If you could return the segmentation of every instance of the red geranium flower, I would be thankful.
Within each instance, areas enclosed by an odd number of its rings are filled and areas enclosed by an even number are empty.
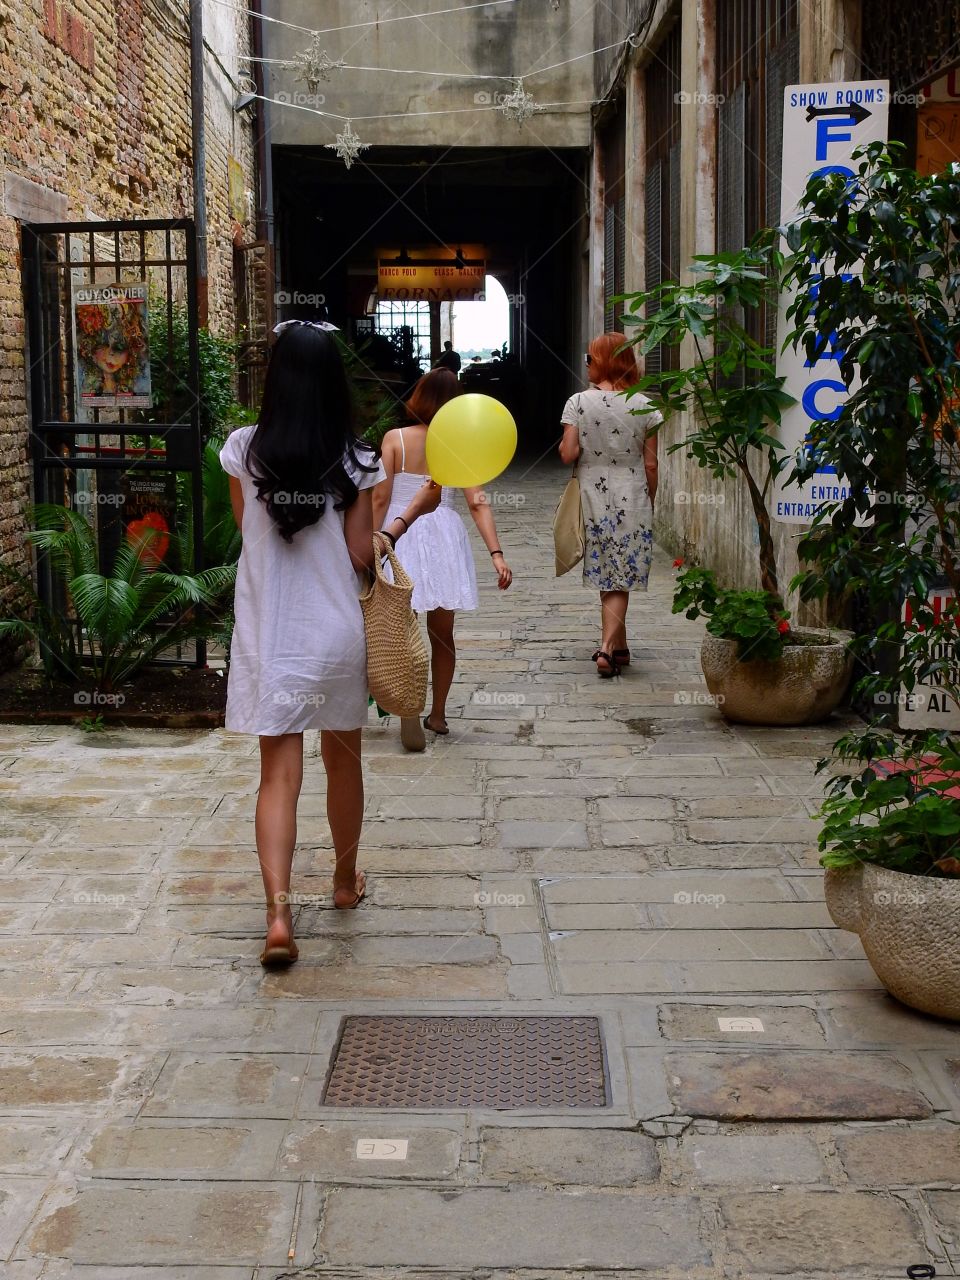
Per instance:
[[[777,630],[782,635],[786,635],[790,630],[790,625],[787,619],[783,618],[777,624]]]
[[[678,568],[683,566],[684,562],[683,558],[678,558],[673,561],[673,567]]]

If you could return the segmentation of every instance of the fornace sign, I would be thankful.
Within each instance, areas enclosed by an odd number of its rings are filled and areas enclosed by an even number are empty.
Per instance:
[[[886,140],[889,94],[888,81],[857,82],[787,86],[784,93],[783,168],[781,183],[781,224],[794,220],[806,185],[812,176],[839,173],[854,177],[853,152],[867,143]],[[778,374],[786,379],[784,388],[797,401],[784,412],[779,436],[789,457],[807,447],[812,422],[837,419],[849,392],[838,371],[843,351],[830,341],[815,360],[809,360],[802,348],[780,350],[793,325],[785,316],[793,297],[788,290],[780,299],[778,322]],[[779,478],[773,516],[782,523],[809,524],[824,503],[843,500],[848,494],[831,467],[822,469],[802,485],[787,484],[788,467]]]
[[[480,245],[447,246],[443,244],[411,248],[378,250],[378,279],[377,294],[380,301],[422,301],[435,302],[484,301],[486,270],[486,250]]]

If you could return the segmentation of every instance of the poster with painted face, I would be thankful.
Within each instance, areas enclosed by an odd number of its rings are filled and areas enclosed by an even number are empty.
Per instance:
[[[74,327],[78,408],[148,408],[152,406],[149,349],[148,287],[145,283],[118,283],[107,285],[83,285],[74,290]]]

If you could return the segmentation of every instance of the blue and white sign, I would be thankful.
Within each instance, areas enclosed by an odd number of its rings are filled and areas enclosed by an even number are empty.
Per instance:
[[[852,155],[859,146],[887,138],[889,86],[885,80],[787,86],[784,92],[784,113],[781,193],[781,224],[796,217],[798,203],[810,178],[816,174],[845,173],[853,176]],[[785,390],[797,400],[783,415],[780,438],[790,456],[800,451],[808,440],[812,421],[837,418],[848,392],[839,374],[838,363],[844,353],[831,343],[815,362],[808,361],[803,350],[789,347],[778,355],[778,374],[786,378]],[[778,481],[773,517],[783,523],[808,524],[823,503],[842,499],[847,495],[832,468],[819,471],[802,485],[787,485],[788,468]],[[785,316],[792,299],[788,292],[780,297],[778,324],[778,353],[793,325]]]

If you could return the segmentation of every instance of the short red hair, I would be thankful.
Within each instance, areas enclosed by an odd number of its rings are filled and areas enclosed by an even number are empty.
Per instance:
[[[623,347],[627,340],[623,332],[611,331],[597,336],[589,343],[588,352],[590,357],[589,374],[590,381],[595,384],[605,381],[610,382],[614,389],[621,391],[638,381],[639,374],[632,346]]]
[[[460,386],[458,378],[451,370],[440,368],[429,372],[418,380],[405,407],[412,422],[429,426],[436,412],[446,403],[460,393]]]

